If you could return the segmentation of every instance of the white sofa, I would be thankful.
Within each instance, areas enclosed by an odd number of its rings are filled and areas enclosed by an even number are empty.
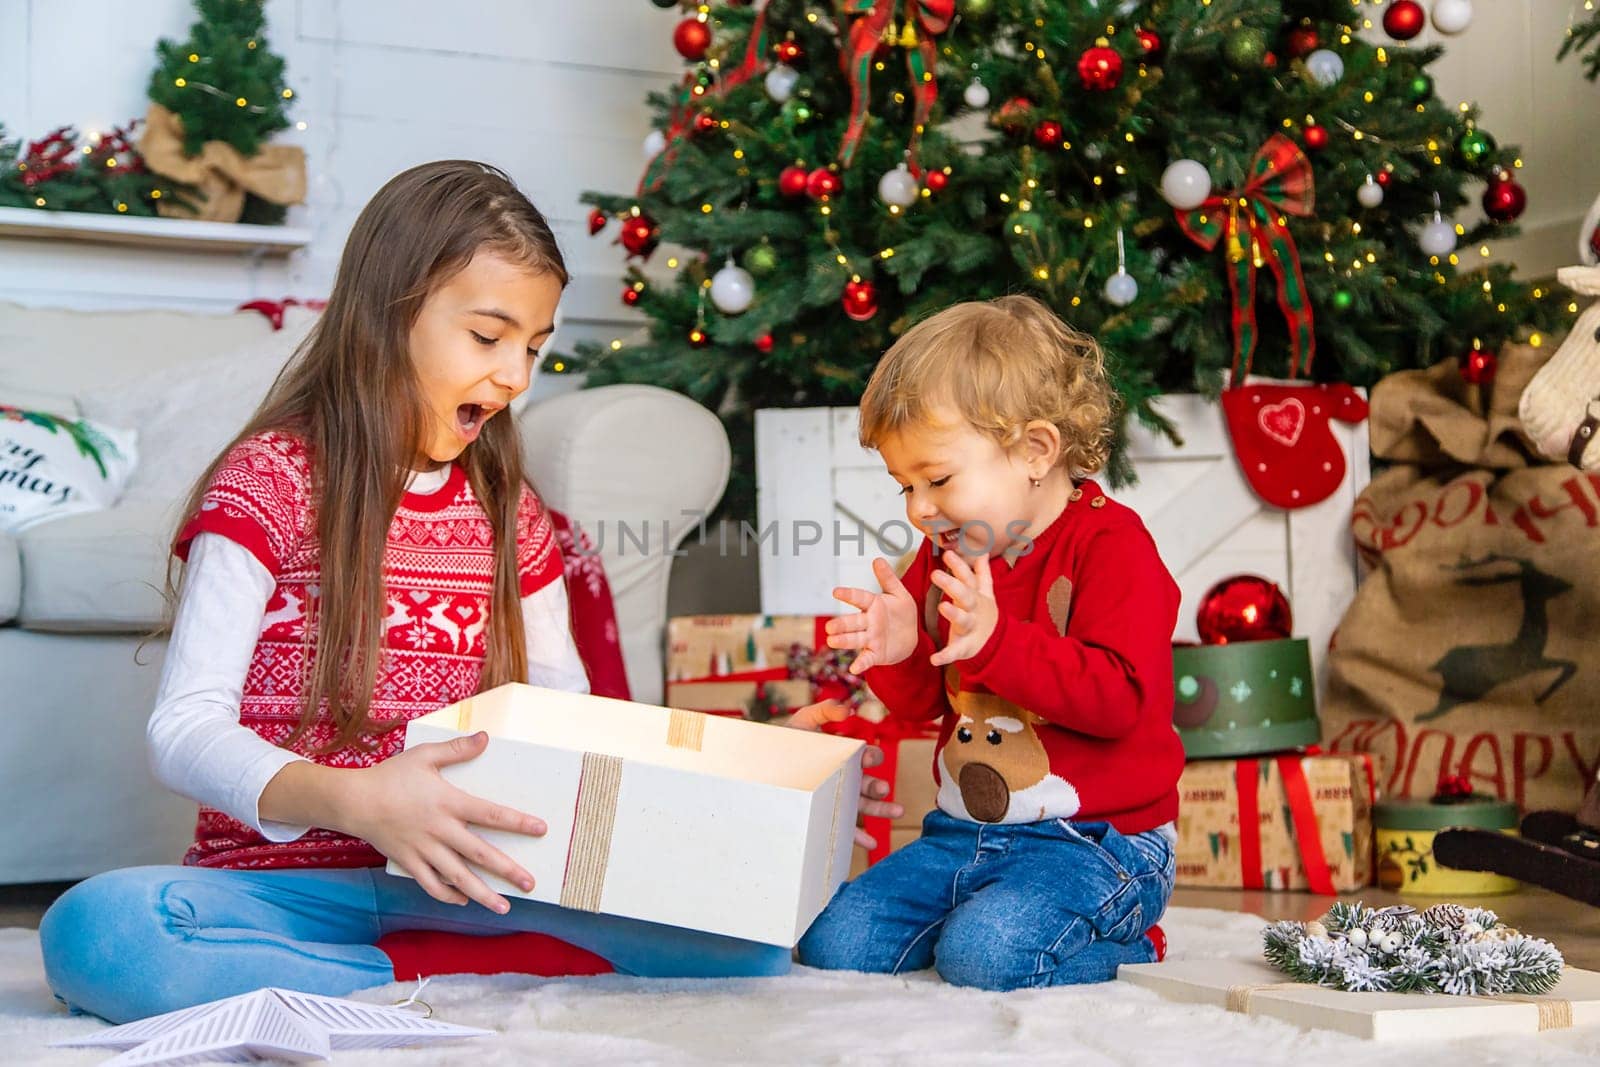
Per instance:
[[[109,510],[64,518],[0,537],[0,701],[5,741],[0,747],[0,884],[76,879],[126,864],[177,862],[193,830],[194,804],[164,792],[147,770],[144,737],[165,645],[147,637],[162,620],[165,552],[183,492],[247,416],[312,320],[293,313],[281,332],[256,312],[222,315],[159,311],[89,312],[27,308],[0,302],[0,403],[79,414],[139,432],[140,464],[120,502]],[[712,414],[678,394],[647,386],[618,386],[535,399],[518,417],[532,479],[544,498],[604,541],[601,551],[613,592],[629,679],[636,700],[660,701],[668,580],[673,551],[720,498],[729,472],[729,448],[723,429]],[[617,524],[650,522],[650,551],[615,537]]]

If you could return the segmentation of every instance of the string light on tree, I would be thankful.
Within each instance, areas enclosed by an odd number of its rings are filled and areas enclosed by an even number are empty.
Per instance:
[[[1427,17],[1421,5],[1414,0],[1392,0],[1383,15],[1383,25],[1386,33],[1395,40],[1404,41],[1412,40],[1422,32],[1426,25]]]
[[[1104,287],[1104,296],[1107,301],[1117,307],[1127,307],[1138,297],[1138,283],[1126,270],[1125,258],[1124,231],[1119,227],[1117,232],[1118,264],[1117,271],[1107,281]]]

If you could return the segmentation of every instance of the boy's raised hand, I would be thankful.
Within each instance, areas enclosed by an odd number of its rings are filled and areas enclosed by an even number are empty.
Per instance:
[[[883,592],[877,593],[855,588],[841,587],[833,590],[833,598],[858,609],[858,613],[832,619],[825,626],[829,648],[859,650],[848,670],[853,674],[860,675],[872,667],[891,665],[904,660],[915,651],[918,639],[918,605],[886,559],[878,558],[873,562],[873,572]]]
[[[989,640],[998,622],[998,610],[988,555],[980,555],[971,566],[958,553],[947,550],[942,557],[948,571],[933,571],[931,579],[945,594],[938,611],[950,622],[948,643],[931,658],[932,665],[941,666],[967,659],[977,654]]]

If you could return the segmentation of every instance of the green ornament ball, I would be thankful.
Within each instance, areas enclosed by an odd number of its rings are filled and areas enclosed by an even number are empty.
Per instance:
[[[1337,310],[1344,311],[1348,310],[1354,305],[1354,299],[1353,294],[1346,290],[1336,290],[1333,296],[1333,305]]]
[[[1410,100],[1414,103],[1421,103],[1432,97],[1434,90],[1434,81],[1431,76],[1420,73],[1412,77],[1407,85],[1407,90]]]
[[[974,21],[986,19],[993,13],[995,5],[993,0],[959,0],[957,7],[958,12],[965,18]]]
[[[813,116],[813,110],[808,102],[799,98],[792,98],[783,105],[782,113],[785,120],[791,127],[803,125],[809,122]]]
[[[1469,164],[1476,164],[1497,150],[1495,142],[1491,136],[1481,130],[1471,129],[1464,133],[1457,143],[1457,149],[1462,159]]]
[[[1237,71],[1244,72],[1261,69],[1269,46],[1269,38],[1265,31],[1251,27],[1242,27],[1229,33],[1223,42],[1222,53],[1227,65]]]
[[[769,275],[778,268],[778,257],[776,249],[769,244],[763,243],[753,246],[747,250],[742,259],[742,263],[745,269],[754,275],[760,276]]]

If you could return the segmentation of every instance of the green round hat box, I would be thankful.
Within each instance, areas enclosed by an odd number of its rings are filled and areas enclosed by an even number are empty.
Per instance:
[[[1233,758],[1304,748],[1318,743],[1322,737],[1315,702],[1315,682],[1307,640],[1294,638],[1211,645],[1173,647],[1175,691],[1174,722],[1188,758]]]
[[[1520,885],[1513,879],[1489,872],[1459,870],[1441,866],[1433,855],[1433,841],[1437,833],[1453,827],[1488,829],[1515,834],[1519,825],[1519,812],[1515,802],[1477,795],[1457,801],[1386,799],[1374,806],[1374,820],[1378,887],[1406,894],[1453,897],[1513,893]]]

